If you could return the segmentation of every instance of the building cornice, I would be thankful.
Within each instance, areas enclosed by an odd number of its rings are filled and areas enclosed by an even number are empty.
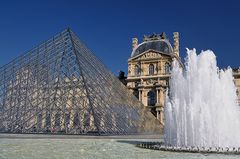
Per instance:
[[[160,75],[153,75],[139,76],[128,76],[128,78],[126,79],[129,83],[131,80],[149,79],[158,78],[168,78],[172,75],[168,74],[163,74],[165,75],[162,74]]]

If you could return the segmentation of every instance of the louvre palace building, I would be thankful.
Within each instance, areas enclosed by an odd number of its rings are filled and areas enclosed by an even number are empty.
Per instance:
[[[182,65],[182,63],[179,54],[179,33],[174,31],[173,36],[173,46],[170,42],[165,33],[159,34],[155,34],[148,36],[144,36],[143,41],[139,43],[137,38],[132,38],[132,52],[130,57],[128,60],[128,76],[126,80],[128,89],[132,92],[154,116],[160,121],[161,125],[165,124],[164,123],[164,102],[167,90],[169,87],[169,79],[171,76],[170,72],[171,70],[171,64],[174,58]],[[237,88],[238,102],[240,105],[240,68],[236,69],[233,69],[233,75],[235,84]]]

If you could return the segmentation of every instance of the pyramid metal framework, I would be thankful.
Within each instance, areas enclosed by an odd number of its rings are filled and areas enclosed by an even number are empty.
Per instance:
[[[125,134],[136,133],[146,131],[145,127],[148,121],[155,118],[145,111],[142,105],[127,89],[93,54],[70,29],[66,29],[33,49],[4,66],[0,68],[0,132],[21,133],[51,133],[74,134],[93,134],[97,135],[108,134]]]

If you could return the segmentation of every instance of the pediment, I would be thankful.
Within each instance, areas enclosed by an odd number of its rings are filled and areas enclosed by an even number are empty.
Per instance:
[[[143,53],[138,55],[139,56],[136,56],[130,59],[131,60],[145,60],[149,59],[162,58],[163,56],[163,58],[167,56],[169,57],[170,55],[163,54],[159,52],[151,50],[148,51]]]

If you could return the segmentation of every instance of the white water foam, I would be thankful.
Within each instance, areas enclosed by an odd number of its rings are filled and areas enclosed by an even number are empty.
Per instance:
[[[175,146],[224,147],[240,147],[240,109],[236,101],[237,98],[236,93],[236,88],[233,81],[232,71],[231,68],[224,70],[220,70],[217,66],[216,57],[212,51],[202,51],[198,56],[195,49],[192,50],[187,50],[187,56],[185,60],[184,69],[180,66],[177,61],[173,62],[172,76],[170,82],[170,90],[169,95],[166,100],[165,115],[165,144]]]

